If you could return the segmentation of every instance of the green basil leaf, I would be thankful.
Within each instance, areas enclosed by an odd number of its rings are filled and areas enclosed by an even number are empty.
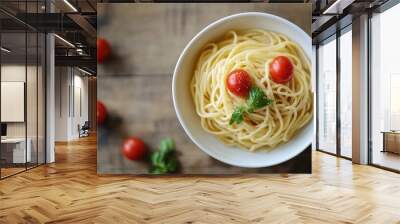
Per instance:
[[[175,148],[175,144],[174,140],[173,140],[170,138],[165,138],[166,139],[162,139],[160,142],[159,148],[160,152],[167,154],[168,153],[174,150]]]
[[[273,102],[272,100],[267,98],[267,97],[261,88],[257,87],[252,87],[250,91],[248,101],[247,99],[247,103],[248,109],[246,110],[250,113],[254,112],[254,110],[264,107],[271,104]]]
[[[246,110],[245,107],[241,106],[237,106],[232,114],[231,118],[229,122],[230,125],[234,123],[240,124],[244,119],[244,114]]]
[[[176,171],[178,167],[178,163],[175,157],[170,157],[166,165],[167,171],[171,173],[175,172]]]
[[[152,167],[149,171],[149,173],[154,174],[163,174],[167,173],[167,170],[164,169],[159,167]]]

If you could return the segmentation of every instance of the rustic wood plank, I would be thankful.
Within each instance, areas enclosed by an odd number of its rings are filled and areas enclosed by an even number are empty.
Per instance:
[[[96,172],[96,141],[93,136],[76,141],[56,145],[56,163],[42,166],[10,178],[0,181],[0,223],[153,223],[383,223],[388,224],[400,222],[400,181],[399,174],[393,173],[369,166],[353,164],[349,161],[322,153],[313,151],[313,172],[309,175],[246,175],[220,178],[200,177],[188,177],[184,178],[164,177],[156,178],[124,176],[99,176]]]
[[[216,3],[182,3],[178,4],[170,3],[140,3],[136,4],[98,4],[99,10],[105,12],[102,19],[99,15],[99,24],[103,24],[98,26],[98,36],[106,38],[111,43],[113,54],[113,62],[97,68],[99,75],[138,74],[172,74],[176,62],[181,52],[185,46],[199,31],[212,22],[220,18],[237,13],[250,11],[267,12],[283,17],[296,24],[311,35],[311,4],[292,3],[288,4],[242,3],[238,4]]]
[[[144,163],[133,162],[124,158],[120,151],[120,148],[124,137],[131,135],[137,136],[144,140],[151,149],[156,149],[160,140],[166,137],[172,137],[176,142],[179,159],[183,168],[181,172],[187,174],[228,174],[262,172],[310,172],[311,152],[307,151],[298,157],[304,164],[297,164],[298,171],[291,167],[295,164],[295,160],[279,167],[275,167],[268,169],[245,169],[226,165],[210,157],[195,146],[187,136],[181,127],[174,111],[171,94],[169,94],[171,87],[171,77],[162,75],[156,76],[142,76],[98,77],[98,96],[107,106],[110,115],[121,120],[113,123],[120,123],[120,125],[111,124],[113,127],[100,129],[99,139],[103,142],[99,145],[98,154],[98,173],[114,173],[147,174],[148,166]]]
[[[177,149],[182,167],[181,174],[228,174],[249,173],[298,172],[309,173],[311,169],[311,151],[307,150],[296,158],[279,166],[261,169],[245,169],[226,165],[210,157],[195,146],[185,134],[178,121],[172,104],[171,87],[173,68],[182,49],[193,36],[205,26],[219,18],[236,13],[250,11],[267,11],[287,18],[296,23],[310,34],[311,8],[310,4],[204,4],[198,4],[99,4],[100,10],[107,12],[106,18],[99,18],[103,25],[99,26],[99,35],[108,39],[114,52],[113,59],[108,63],[98,67],[98,98],[106,104],[111,116],[118,119],[112,121],[113,128],[105,128],[99,129],[101,143],[98,150],[98,172],[104,174],[148,174],[148,165],[144,163],[128,161],[121,155],[120,148],[124,137],[134,135],[143,139],[151,149],[156,149],[160,140],[165,137],[171,137],[176,141]]]

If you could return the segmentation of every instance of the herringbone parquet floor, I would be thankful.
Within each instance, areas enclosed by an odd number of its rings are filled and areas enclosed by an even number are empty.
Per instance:
[[[95,138],[91,137],[80,141],[57,145],[56,163],[40,167],[7,179],[0,181],[0,223],[158,223],[309,223],[400,223],[400,175],[368,166],[351,165],[351,162],[318,152],[313,152],[313,175],[275,175],[228,177],[211,177],[159,178],[119,176],[96,176],[96,147]]]

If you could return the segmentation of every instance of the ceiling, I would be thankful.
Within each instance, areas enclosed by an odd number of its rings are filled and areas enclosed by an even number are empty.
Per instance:
[[[13,11],[18,12],[44,13],[46,10],[46,0],[3,0],[0,2],[0,6],[7,8]],[[97,0],[67,0],[70,4],[81,12],[96,12],[96,6]],[[72,8],[68,6],[69,5],[62,0],[47,0],[47,2],[51,2],[55,7],[53,12],[73,12]]]
[[[313,11],[312,32],[313,44],[317,44],[331,36],[337,32],[337,30],[340,30],[351,24],[354,17],[357,17],[362,14],[368,12],[373,12],[375,9],[389,1],[390,0],[327,0],[329,1],[321,0],[313,1]]]
[[[96,0],[47,0],[47,5],[45,0],[0,0],[0,24],[2,32],[2,45],[13,51],[6,53],[2,51],[3,59],[7,59],[13,61],[24,60],[25,57],[30,58],[36,57],[36,51],[38,51],[36,37],[37,33],[50,32],[55,33],[59,36],[55,40],[56,65],[60,63],[64,65],[77,66],[81,66],[96,74],[96,31],[97,23]],[[26,39],[24,32],[28,32]],[[67,40],[70,44],[62,40]],[[39,44],[39,48],[44,47]],[[60,56],[69,56],[67,57],[58,57]],[[80,60],[83,63],[79,64]],[[28,34],[31,32],[35,34]]]
[[[26,41],[25,38],[25,31],[30,32],[54,32],[62,38],[55,38],[56,52],[56,56],[63,60],[61,64],[66,64],[70,63],[74,66],[80,61],[84,62],[84,66],[92,71],[96,71],[96,38],[97,16],[96,3],[127,2],[139,2],[136,0],[47,0],[47,6],[45,0],[0,0],[0,24],[2,31],[2,45],[13,50],[8,56],[12,56],[17,58],[21,58],[28,53],[28,58],[37,51],[35,36],[29,34]],[[337,22],[345,17],[354,16],[358,13],[379,6],[388,0],[270,0],[262,2],[297,2],[312,3],[313,16],[312,23],[313,39],[317,40],[324,37],[335,31]],[[154,2],[171,2],[171,0],[157,0]],[[233,0],[219,0],[219,2],[228,2]],[[25,41],[28,43],[27,51],[25,51]],[[62,40],[63,39],[74,45],[74,47]],[[198,0],[198,2],[207,2],[207,0]],[[172,0],[176,3],[180,0]],[[254,2],[259,2],[262,0],[255,0]],[[52,13],[48,13],[52,7]],[[144,0],[141,2],[148,2],[150,1]]]

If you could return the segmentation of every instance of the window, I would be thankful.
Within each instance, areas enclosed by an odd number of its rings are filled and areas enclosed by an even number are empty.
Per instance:
[[[340,154],[345,157],[352,158],[352,38],[351,25],[348,30],[343,31],[340,37]]]
[[[400,94],[400,65],[398,57],[398,52],[400,52],[400,45],[398,41],[400,38],[400,32],[392,27],[398,27],[398,21],[400,21],[400,4],[399,4],[381,13],[373,15],[371,19],[371,80],[371,96],[370,101],[371,107],[370,116],[371,124],[370,129],[372,145],[371,152],[371,161],[373,164],[397,170],[400,170],[400,102],[398,97]]]
[[[336,39],[332,38],[333,40],[319,46],[318,51],[318,112],[318,144],[317,149],[328,152],[332,153],[336,153],[336,81]]]

